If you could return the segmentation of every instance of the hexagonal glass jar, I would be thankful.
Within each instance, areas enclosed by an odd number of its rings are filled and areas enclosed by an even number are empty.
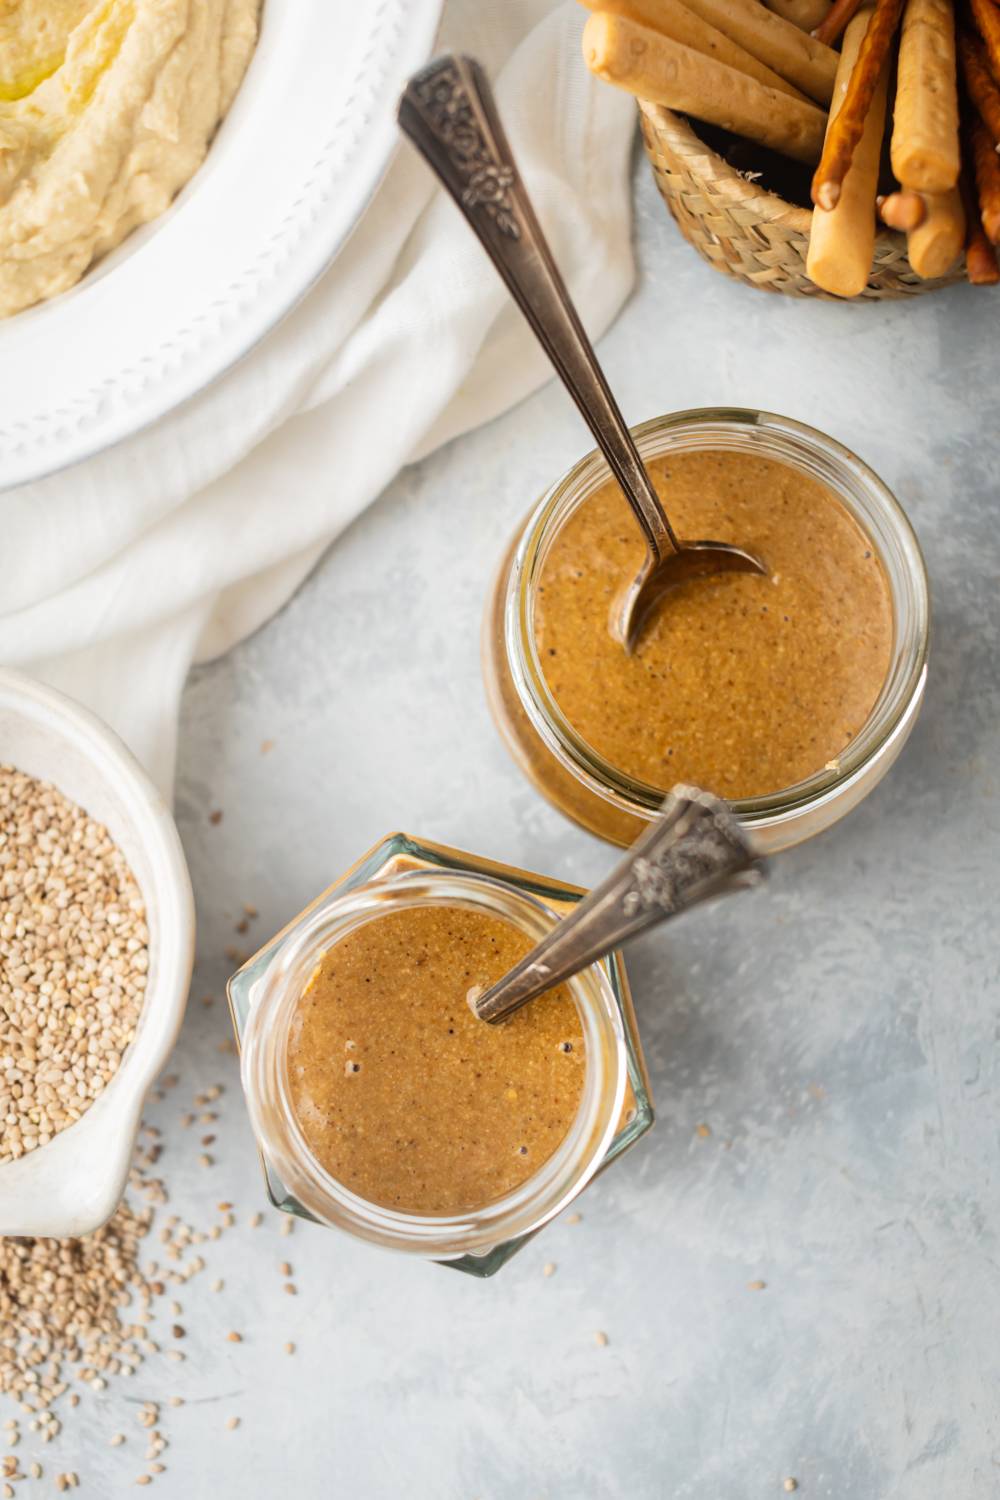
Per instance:
[[[585,894],[579,887],[396,833],[381,841],[246,963],[229,982],[228,995],[241,1056],[244,1091],[260,1151],[268,1195],[279,1210],[342,1229],[381,1246],[423,1256],[479,1277],[492,1276],[531,1237],[578,1195],[588,1183],[652,1126],[653,1109],[624,962],[618,953],[569,982],[584,1027],[587,1055],[585,1084],[577,1116],[561,1147],[520,1188],[478,1211],[446,1219],[402,1213],[362,1200],[331,1178],[310,1153],[301,1134],[284,1085],[284,1046],[289,1020],[306,980],[324,951],[354,927],[391,907],[427,903],[467,905],[511,921],[536,941]]]

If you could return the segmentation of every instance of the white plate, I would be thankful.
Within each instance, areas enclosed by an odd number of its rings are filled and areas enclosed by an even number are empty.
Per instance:
[[[308,289],[357,223],[390,159],[396,141],[395,102],[404,80],[430,56],[443,0],[265,0],[259,45],[241,90],[202,167],[166,215],[133,236],[69,293],[0,323],[0,489],[28,481],[94,454],[152,422],[204,387],[248,351]]]

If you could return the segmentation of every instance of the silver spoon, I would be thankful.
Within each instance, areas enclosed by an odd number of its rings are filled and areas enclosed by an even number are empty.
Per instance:
[[[658,818],[629,849],[623,861],[503,978],[479,996],[470,996],[470,1006],[479,1019],[492,1023],[501,1022],[522,1006],[581,971],[642,932],[718,894],[759,884],[764,874],[764,864],[726,803],[710,794],[688,785],[678,785],[668,794]]]
[[[500,274],[584,418],[645,535],[648,554],[639,572],[612,609],[611,631],[630,652],[647,618],[666,590],[693,578],[734,571],[767,574],[762,561],[742,548],[719,541],[680,541],[670,524],[554,262],[513,159],[485,73],[474,59],[450,54],[435,61],[408,81],[398,106],[398,121],[464,214]]]

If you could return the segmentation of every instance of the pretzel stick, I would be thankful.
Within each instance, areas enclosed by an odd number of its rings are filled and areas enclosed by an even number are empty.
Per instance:
[[[869,17],[866,31],[840,106],[827,131],[822,157],[812,182],[812,199],[821,209],[829,211],[836,205],[855,150],[864,133],[866,117],[885,67],[892,39],[900,18],[904,0],[876,0],[875,8]]]
[[[965,239],[966,221],[960,192],[957,186],[943,193],[925,195],[926,213],[923,221],[909,233],[907,242],[908,256],[913,270],[924,279],[940,278],[949,271],[961,253]]]
[[[967,234],[965,250],[967,280],[974,285],[993,285],[1000,282],[1000,263],[998,263],[996,250],[986,237],[979,215],[975,194],[972,188],[967,170],[963,170],[960,180],[960,187],[966,214]]]
[[[876,203],[880,217],[887,226],[900,232],[908,232],[917,227],[926,216],[926,204],[920,193],[907,189],[878,197]]]
[[[770,11],[757,0],[686,0],[687,6],[801,89],[811,98],[824,105],[830,103],[837,67],[837,54],[794,25]]]
[[[826,17],[813,31],[814,39],[831,46],[838,40],[848,24],[861,5],[861,0],[834,0],[834,4]]]
[[[953,0],[908,0],[902,22],[891,150],[893,174],[905,187],[928,192],[941,192],[956,185],[960,168],[959,130]]]
[[[768,7],[778,15],[807,32],[812,32],[822,23],[830,9],[830,0],[764,0]]]
[[[583,32],[583,55],[589,69],[599,77],[644,99],[695,116],[810,164],[820,155],[825,115],[817,106],[780,94],[749,77],[659,33],[615,15],[597,11],[589,17]]]
[[[771,68],[685,5],[682,0],[580,0],[588,9],[622,16],[738,70],[779,91],[805,102],[809,102],[803,94]]]
[[[969,139],[982,227],[988,239],[994,244],[1000,243],[1000,161],[988,131],[980,118],[976,117],[970,122]]]
[[[979,39],[964,33],[959,39],[958,51],[969,96],[990,133],[995,145],[1000,143],[1000,91],[987,66],[985,51]]]
[[[1000,13],[992,0],[970,0],[971,11],[977,28],[984,44],[990,70],[995,81],[1000,81]]]
[[[863,292],[871,272],[876,230],[874,209],[887,93],[888,67],[883,67],[865,120],[861,138],[845,177],[838,203],[831,211],[813,211],[806,262],[807,274],[821,289],[846,298]],[[845,36],[828,133],[835,128],[838,105],[842,108],[848,82],[856,68],[868,21],[868,12],[862,12],[850,23]]]

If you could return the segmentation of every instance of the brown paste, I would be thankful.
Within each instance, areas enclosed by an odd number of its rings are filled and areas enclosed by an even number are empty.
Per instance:
[[[562,985],[495,1027],[476,1020],[466,999],[471,988],[490,985],[525,955],[533,941],[516,927],[487,913],[454,906],[422,906],[389,912],[352,931],[326,953],[294,1012],[288,1046],[288,1072],[293,1109],[310,1151],[331,1176],[369,1202],[413,1213],[444,1215],[479,1209],[520,1186],[552,1155],[570,1129],[579,1104],[584,1078],[584,1046],[576,1004]]]
[[[630,657],[609,633],[611,607],[644,559],[643,538],[615,482],[608,482],[570,516],[550,545],[539,582],[534,622],[540,662],[554,699],[581,739],[622,773],[660,789],[686,779],[737,800],[780,791],[833,764],[866,722],[887,675],[893,640],[892,602],[880,562],[860,526],[824,484],[784,464],[744,453],[701,450],[651,460],[649,470],[680,538],[714,538],[734,542],[762,557],[770,576],[730,575],[691,582],[670,593]]]

